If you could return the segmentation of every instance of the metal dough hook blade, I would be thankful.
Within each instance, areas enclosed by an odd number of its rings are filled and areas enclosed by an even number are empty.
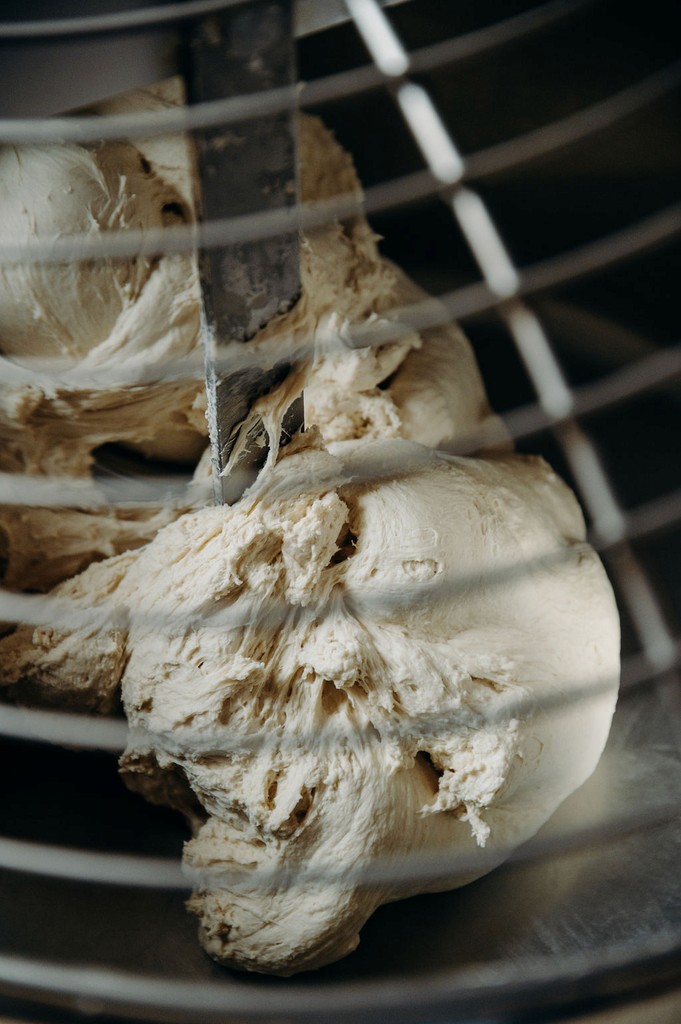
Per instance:
[[[189,103],[199,103],[283,87],[291,87],[291,108],[248,121],[205,129],[197,133],[196,148],[200,188],[199,207],[203,221],[241,216],[296,204],[295,86],[296,82],[292,1],[288,0],[257,0],[248,4],[227,8],[196,23],[186,48],[187,59],[186,80]],[[264,371],[255,365],[231,371],[224,369],[227,346],[235,342],[246,343],[272,318],[292,307],[300,293],[299,245],[296,230],[273,237],[207,249],[201,252],[202,326],[206,371],[207,408],[216,503],[233,503],[256,477],[267,450],[262,423],[254,429],[250,412],[254,403],[282,382],[293,368],[286,360]],[[289,432],[302,424],[302,400],[289,412],[286,426]],[[237,445],[244,450],[233,466],[229,460]]]

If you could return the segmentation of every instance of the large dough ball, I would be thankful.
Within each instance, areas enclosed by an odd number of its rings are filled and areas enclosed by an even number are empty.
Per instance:
[[[592,773],[605,743],[616,698],[619,658],[619,626],[614,598],[601,564],[584,540],[583,518],[571,493],[542,460],[517,456],[480,460],[451,458],[400,440],[337,445],[334,456],[317,450],[300,451],[284,457],[259,490],[232,508],[203,509],[164,529],[129,568],[124,586],[152,620],[132,626],[122,690],[132,738],[125,762],[138,788],[158,794],[162,772],[183,772],[208,817],[186,849],[184,858],[197,884],[192,906],[201,920],[201,939],[211,956],[244,969],[285,974],[322,965],[347,953],[358,943],[360,927],[379,904],[418,892],[458,886],[487,871],[538,829],[565,797]],[[353,873],[366,867],[399,864],[400,856],[439,853],[468,856],[470,864],[442,870],[440,877],[363,885]],[[243,877],[224,881],[212,872],[238,867]]]
[[[120,682],[131,732],[122,767],[130,784],[155,802],[166,801],[188,814],[196,833],[184,850],[203,944],[216,960],[248,970],[289,974],[333,961],[355,948],[361,927],[379,904],[420,892],[462,885],[490,869],[535,832],[595,767],[607,737],[616,698],[619,663],[619,627],[615,602],[601,563],[584,540],[584,523],[573,495],[541,459],[510,455],[486,460],[448,457],[402,440],[339,444],[328,454],[303,437],[292,441],[279,463],[236,506],[203,508],[167,525],[144,549],[104,560],[55,590],[73,617],[96,614],[112,627],[32,629],[26,625],[0,641],[2,683],[42,701],[103,709],[113,702]],[[458,858],[440,863],[436,881],[413,864],[405,877],[362,882],[361,871],[402,869],[404,856]]]

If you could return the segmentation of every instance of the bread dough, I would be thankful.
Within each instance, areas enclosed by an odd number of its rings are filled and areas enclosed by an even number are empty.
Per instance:
[[[206,444],[205,398],[199,338],[199,285],[193,256],[168,255],[151,259],[0,267],[0,351],[27,369],[22,383],[0,384],[0,471],[84,477],[90,475],[100,445],[119,443],[149,456],[195,465]],[[359,437],[404,436],[430,444],[448,443],[472,430],[498,433],[469,344],[455,325],[411,335],[377,349],[351,350],[343,340],[350,326],[390,315],[390,310],[423,295],[398,268],[380,256],[370,225],[359,215],[341,224],[336,221],[304,232],[301,248],[302,297],[293,309],[270,324],[251,344],[253,349],[275,353],[285,340],[307,348],[313,358],[306,396],[306,417],[331,440]],[[8,240],[51,239],[61,233],[86,232],[95,237],[108,230],[193,220],[192,163],[186,140],[178,136],[127,145],[7,148],[0,155],[9,172],[0,185],[0,208],[7,211]],[[8,587],[46,590],[95,559],[146,543],[157,525],[193,506],[189,499],[172,510],[160,506],[111,512],[0,507],[0,550],[6,551],[4,581]],[[351,160],[317,118],[301,117],[299,142],[301,198],[308,202],[361,191]],[[181,83],[176,79],[99,105],[100,113],[168,107],[183,102]],[[153,382],[176,359],[194,359],[189,379]],[[71,364],[49,362],[41,373],[41,359],[70,356]]]
[[[424,294],[381,256],[363,216],[305,231],[301,246],[303,293],[295,307],[255,336],[249,350],[272,358],[289,341],[310,353],[299,371],[309,430],[295,438],[234,507],[208,507],[189,489],[186,504],[100,511],[7,507],[0,511],[0,545],[10,586],[52,590],[75,613],[101,613],[106,626],[18,628],[0,640],[0,684],[11,699],[107,714],[115,709],[121,691],[131,730],[122,769],[130,786],[187,814],[195,834],[183,853],[203,943],[212,957],[241,969],[286,975],[331,962],[355,948],[362,925],[379,904],[412,894],[462,885],[488,870],[533,833],[594,768],[607,737],[617,691],[619,631],[615,602],[603,568],[584,540],[584,525],[576,500],[542,460],[505,454],[460,459],[431,450],[474,433],[496,441],[500,435],[468,343],[454,325],[409,335],[375,349],[353,350],[345,342],[353,326],[381,320]],[[153,381],[154,367],[198,354],[198,280],[191,256],[4,270],[0,290],[0,342],[13,367],[67,354],[75,366],[0,389],[0,470],[87,478],[100,444],[121,442],[147,454],[196,461],[206,438],[201,380]],[[37,148],[10,156],[6,206],[25,194],[12,226],[17,238],[158,224],[167,216],[191,220],[190,162],[179,141],[142,141],[135,146],[66,147],[57,158]],[[351,162],[318,120],[304,118],[300,130],[302,199],[322,199],[360,189]],[[467,863],[441,862],[435,880],[403,860],[420,856],[465,857]],[[138,106],[178,101],[165,91],[146,90],[118,102]],[[276,440],[283,406],[276,394],[259,406]],[[122,370],[141,376],[133,386],[114,382]],[[19,284],[32,302],[16,302]]]
[[[120,678],[131,733],[123,765],[135,788],[178,805],[177,775],[183,776],[203,809],[183,858],[197,889],[190,905],[200,919],[200,938],[211,956],[242,969],[287,974],[328,963],[355,948],[360,928],[378,904],[419,892],[461,885],[492,867],[533,833],[593,770],[606,740],[617,691],[619,632],[615,601],[600,562],[584,541],[584,521],[573,495],[541,459],[510,455],[482,460],[446,456],[402,440],[344,442],[324,451],[306,434],[285,450],[275,468],[233,507],[210,507],[188,514],[166,527],[142,551],[101,562],[59,589],[78,609],[107,608],[130,627],[109,632],[22,629],[0,642],[0,657],[27,681],[49,673],[52,690],[82,679],[92,708],[109,701]],[[396,867],[403,855],[439,853],[472,857],[466,869],[443,870],[436,881],[415,877],[389,884],[361,884],[355,873],[373,865]],[[246,874],[220,885],[218,871],[236,868]]]
[[[148,612],[196,615],[195,628],[159,633],[140,624],[129,632],[129,659],[123,679],[124,704],[132,730],[128,759],[181,769],[209,817],[185,849],[185,864],[196,873],[241,867],[245,875],[226,886],[200,882],[190,905],[200,920],[200,939],[211,956],[243,969],[288,974],[328,963],[355,948],[362,925],[378,904],[431,889],[455,888],[489,869],[540,827],[562,800],[592,773],[606,740],[616,697],[619,659],[618,616],[609,583],[595,554],[585,545],[582,516],[570,492],[541,460],[511,456],[495,462],[448,458],[399,440],[334,447],[335,459],[314,451],[286,458],[261,493],[231,512],[207,509],[164,530],[129,571],[145,588]],[[396,865],[401,855],[438,852],[479,856],[480,866],[451,872],[433,883],[418,877],[390,885],[360,885],[353,872],[373,864]],[[256,750],[239,751],[238,740],[257,736]],[[278,884],[257,877],[275,868],[281,872]],[[221,750],[221,733],[238,746]]]
[[[204,445],[205,432],[200,373],[191,380],[163,382],[163,367],[199,351],[198,278],[194,255],[172,253],[151,257],[0,265],[0,352],[15,364],[0,392],[1,470],[72,475],[89,474],[93,450],[105,442],[141,443],[156,455],[155,443],[179,460],[196,461]],[[7,147],[0,150],[0,208],[8,242],[21,245],[40,239],[48,252],[51,242],[74,233],[97,239],[112,231],[148,231],[193,221],[193,203],[183,185],[190,159],[186,141],[175,135],[161,140],[147,157],[144,146],[109,142],[90,148],[76,145]],[[139,92],[140,108],[155,109],[169,102],[166,89]],[[171,93],[175,103],[183,98],[178,80]],[[124,373],[127,386],[116,386],[116,377]],[[27,367],[23,379],[16,374],[16,364]]]

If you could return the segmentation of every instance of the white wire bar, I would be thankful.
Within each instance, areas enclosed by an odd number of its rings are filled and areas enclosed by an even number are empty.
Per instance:
[[[189,486],[192,502],[209,497],[210,485],[206,483],[201,491],[201,484],[172,476],[117,477],[114,488],[101,487],[93,480],[77,480],[71,477],[32,476],[22,473],[0,473],[0,505],[26,505],[45,508],[65,506],[94,511],[122,506],[137,507],[141,504],[155,504],[173,499],[178,506],[189,501]],[[626,401],[670,384],[681,378],[681,343],[673,347],[648,355],[595,381],[572,388],[571,396],[575,414],[583,416],[608,410]],[[563,417],[550,415],[538,401],[512,410],[502,415],[497,439],[517,441],[536,435],[561,422]],[[482,444],[492,439],[488,430],[483,434],[470,433],[447,448],[451,454],[466,455],[479,451]],[[631,522],[653,516],[654,503],[627,511],[627,537],[646,535],[646,531],[638,528],[632,532]],[[672,494],[659,501],[679,513]],[[28,375],[25,382],[35,383],[36,377]],[[665,521],[673,523],[673,515],[668,514]],[[195,379],[202,379],[200,366]],[[46,374],[46,378],[54,382],[54,377]]]
[[[590,137],[594,134],[607,130],[619,121],[632,115],[676,89],[681,81],[681,61],[676,61],[645,78],[579,111],[510,139],[493,145],[465,157],[466,178],[470,180],[479,180],[520,166]]]
[[[52,240],[48,246],[42,239],[27,240],[19,245],[0,240],[0,262],[47,263],[81,259],[102,259],[194,251],[287,234],[294,228],[311,229],[364,212],[368,215],[437,196],[442,193],[443,187],[464,178],[468,181],[477,180],[508,170],[588,138],[592,134],[606,129],[672,92],[681,82],[681,60],[597,103],[566,117],[463,157],[453,151],[440,117],[434,121],[429,134],[439,146],[438,176],[429,170],[416,172],[367,188],[363,196],[354,194],[241,216],[147,231],[111,231],[99,238],[86,234],[72,235]],[[416,102],[415,115],[426,107],[432,112],[432,104],[424,105],[422,95]],[[420,87],[412,86],[416,92],[399,92],[403,100],[421,93]],[[422,126],[422,141],[428,145]]]
[[[33,143],[96,142],[104,140],[156,136],[234,123],[291,109],[292,103],[314,104],[356,94],[382,85],[387,78],[372,64],[366,67],[316,80],[308,84],[300,95],[297,88],[277,89],[170,110],[121,115],[57,117],[46,119],[0,119],[0,143]],[[472,56],[539,29],[596,0],[550,0],[531,11],[516,15],[460,39],[461,53],[446,56],[446,63]],[[412,54],[412,65],[426,66],[430,47]],[[238,0],[219,0],[223,7]]]
[[[464,853],[443,849],[406,854],[375,857],[369,863],[339,864],[335,861],[313,865],[305,862],[266,867],[213,864],[201,870],[183,867],[178,859],[73,848],[0,836],[0,869],[95,884],[157,889],[224,888],[288,885],[297,878],[309,885],[342,881],[344,885],[391,885],[408,881],[443,880],[456,874],[483,873],[503,863],[522,863],[595,846],[677,821],[681,813],[677,802],[662,795],[659,800],[653,800],[644,808],[636,807],[625,812],[600,818],[596,824],[577,826],[543,835],[539,833],[518,849],[512,845],[487,851],[483,848]]]
[[[126,748],[130,733],[126,722],[118,719],[53,710],[19,707],[0,703],[0,734],[8,738],[118,754]],[[334,748],[349,735],[358,738],[357,730],[327,727],[321,734],[319,730],[309,734],[299,730],[274,735],[271,730],[243,734],[226,726],[201,732],[188,727],[179,727],[170,734],[157,735],[150,731],[144,735],[155,738],[167,751],[180,753],[189,746],[198,754],[215,755],[234,753],[249,754],[274,743],[282,749]],[[622,664],[620,691],[624,694],[653,686],[662,674],[677,669],[681,663],[681,638],[677,638],[666,664],[655,664],[644,654],[630,655]],[[542,708],[546,711],[557,710],[581,701],[587,702],[609,688],[610,682],[600,683],[590,680],[568,682],[564,690],[542,700]],[[526,716],[535,710],[536,701],[531,694],[510,699],[496,710],[488,710],[488,720],[491,724],[507,722],[509,718]],[[442,729],[443,714],[420,713],[410,717],[409,727],[417,723],[423,730]],[[394,722],[391,726],[391,735],[399,738],[410,729]],[[376,738],[370,728],[362,737],[368,744]],[[452,713],[452,726],[456,726],[457,716]]]
[[[641,254],[672,241],[681,233],[681,203],[675,203],[635,223],[597,240],[519,270],[517,295],[525,296],[580,279],[609,268],[621,261]],[[371,322],[347,329],[343,341],[351,348],[377,347],[416,331],[440,326],[498,308],[505,301],[483,281],[410,304],[385,310],[379,324]],[[80,383],[86,388],[99,385],[153,383],[163,380],[200,379],[200,366],[196,356],[164,364],[164,368],[144,366],[118,370],[83,367],[72,362],[51,361],[47,366],[40,358],[22,360],[22,364],[0,357],[0,379],[7,384],[52,384],[60,380],[72,387]],[[217,365],[219,369],[230,370],[255,365],[267,368],[269,356],[264,350],[256,355],[235,344],[228,348],[226,357]],[[311,344],[281,337],[277,344],[277,358],[301,356],[312,353]]]
[[[356,1022],[367,1009],[396,1024],[414,1021],[414,1007],[442,1018],[476,1013],[483,999],[486,1013],[506,1013],[510,1004],[516,1008],[544,1006],[549,1010],[562,997],[603,995],[611,1001],[618,977],[623,992],[636,987],[643,966],[654,976],[656,967],[663,978],[677,975],[681,938],[677,930],[668,929],[635,941],[615,942],[597,951],[566,953],[558,962],[554,956],[524,957],[521,963],[510,958],[427,972],[418,978],[392,975],[378,979],[318,983],[312,987],[289,979],[285,985],[237,985],[231,977],[229,982],[199,981],[105,968],[83,963],[70,964],[0,953],[0,983],[15,994],[24,992],[66,1004],[71,1009],[101,1013],[104,1009],[170,1021],[211,1022],[280,1021],[284,1012],[296,1021]]]
[[[21,22],[0,22],[0,41],[26,42],[32,41],[62,40],[94,35],[114,35],[122,32],[131,33],[169,25],[181,25],[184,21],[209,16],[231,7],[248,4],[251,0],[186,0],[182,3],[169,3],[163,6],[151,5],[145,8],[68,18],[38,19]],[[296,14],[296,35],[307,35],[349,20],[342,7],[342,0],[338,0],[337,10],[333,10],[333,5],[323,0],[320,5],[317,0],[298,0]],[[386,6],[392,6],[405,0],[382,0]]]
[[[146,857],[121,853],[105,852],[55,846],[41,842],[31,842],[0,837],[0,865],[3,869],[91,883],[153,888],[188,889],[192,885],[183,874],[179,860],[166,857]]]
[[[661,211],[597,240],[521,269],[517,294],[524,297],[570,282],[578,280],[611,267],[623,260],[639,255],[671,241],[681,234],[681,203],[675,203]],[[385,322],[352,327],[344,336],[345,343],[356,348],[375,346],[399,339],[409,333],[443,325],[453,320],[461,320],[499,308],[504,301],[483,281],[385,312]]]
[[[88,609],[61,594],[31,594],[0,588],[0,622],[39,626],[52,626],[61,630],[128,631],[134,626],[179,631],[192,627],[224,631],[242,628],[249,623],[252,613],[237,603],[220,611],[220,616],[204,615],[199,609],[173,611],[164,607],[152,614],[111,599]],[[469,574],[444,574],[428,586],[430,600],[454,600],[474,589],[503,585],[513,578],[570,560],[579,545],[571,545],[544,556],[498,566],[493,570]],[[648,502],[640,509],[625,513],[617,508],[615,513],[623,518],[620,528],[619,517],[614,525],[606,521],[601,533],[593,531],[589,539],[596,550],[605,552],[629,540],[628,519],[635,523],[631,535],[640,541],[648,535],[679,524],[679,492],[662,498],[659,509],[656,502]],[[395,602],[402,603],[403,597],[398,588],[368,595],[362,601],[377,614],[390,614]],[[353,475],[353,483],[379,481],[388,470],[368,461],[362,472]],[[279,622],[291,611],[286,602],[270,599],[267,604],[268,621]],[[294,481],[291,493],[296,493]]]
[[[330,28],[347,23],[350,19],[344,4],[342,0],[313,0],[296,0],[294,9],[295,15],[295,29],[297,37],[304,37],[321,31]],[[406,0],[380,0],[383,6],[397,6],[408,1]]]
[[[0,703],[0,735],[13,739],[57,745],[83,750],[94,750],[118,754],[126,748],[129,733],[127,722],[118,719],[58,711],[19,707]]]
[[[33,40],[61,39],[71,37],[131,32],[208,16],[234,6],[247,4],[253,0],[188,0],[182,3],[171,3],[161,6],[151,6],[125,11],[116,11],[80,17],[47,19],[43,18],[26,21],[0,22],[0,41],[6,40],[15,42]]]
[[[492,24],[446,41],[415,49],[409,52],[410,67],[413,73],[431,70],[444,66],[453,66],[460,62],[480,55],[548,27],[564,18],[600,1],[598,0],[551,0],[545,3]],[[392,77],[385,75],[372,63],[363,67],[341,72],[307,83],[302,97],[303,105],[319,104],[357,95],[382,86]]]
[[[396,97],[405,117],[414,128],[414,134],[421,150],[425,154],[431,172],[440,183],[447,185],[460,181],[464,172],[463,159],[453,146],[442,120],[430,101],[427,92],[420,86],[408,81],[397,90]]]
[[[370,0],[345,0],[345,4],[351,17],[367,46],[371,45],[375,39],[379,39],[378,51],[380,55],[380,60],[376,61],[376,65],[381,73],[389,77],[404,75],[409,67],[409,58],[387,20],[376,17],[376,8]]]
[[[540,403],[549,415],[565,417],[572,406],[572,399],[548,338],[536,313],[519,299],[520,278],[508,255],[505,245],[483,200],[468,188],[460,186],[452,191],[451,204],[455,218],[490,290],[499,298],[512,300],[500,306],[500,310],[531,380]],[[597,451],[575,419],[566,419],[556,431],[556,436],[568,461],[585,504],[591,515],[596,533],[609,541],[623,538],[624,519]],[[645,651],[652,663],[663,664],[673,647],[673,641],[654,590],[632,550],[622,541],[610,566],[623,594]],[[408,80],[397,89],[396,100],[430,170],[438,177],[438,165],[432,163],[433,153],[424,142],[414,110],[400,102],[400,93],[409,86]],[[367,41],[373,59],[378,64],[384,37],[378,35]],[[389,23],[389,19],[374,0],[366,0],[374,9],[374,18]],[[440,120],[429,94],[423,89],[420,103],[433,106],[433,119]],[[459,154],[451,134],[449,140],[452,151]]]

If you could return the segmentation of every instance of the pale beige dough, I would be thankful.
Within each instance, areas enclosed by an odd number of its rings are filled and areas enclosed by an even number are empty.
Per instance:
[[[168,255],[152,260],[0,268],[0,351],[33,369],[36,356],[76,356],[72,369],[51,366],[32,383],[0,385],[0,471],[83,477],[89,475],[98,447],[115,441],[148,456],[195,464],[207,441],[198,326],[199,292],[195,260],[187,255]],[[274,352],[286,340],[315,354],[305,397],[307,423],[318,425],[329,440],[363,437],[403,436],[435,445],[447,443],[472,431],[496,428],[469,344],[455,326],[408,336],[378,349],[350,351],[342,340],[349,326],[390,314],[390,310],[423,295],[399,269],[381,257],[367,220],[359,215],[342,224],[335,222],[305,232],[301,245],[303,296],[291,312],[275,321],[250,344],[260,352]],[[94,237],[107,230],[193,219],[193,167],[186,139],[172,137],[138,141],[136,146],[7,149],[1,157],[13,170],[3,186],[0,207],[9,210],[12,240],[53,237],[60,232],[89,231]],[[5,585],[46,589],[96,558],[147,542],[155,526],[182,511],[178,508],[115,512],[0,507],[0,548],[7,550]],[[308,201],[361,192],[352,161],[317,118],[302,117],[299,137],[301,199]],[[182,102],[181,85],[175,80],[99,105],[100,112],[163,108]],[[173,360],[193,357],[195,379],[150,384]],[[97,374],[97,387],[83,384],[83,373]],[[113,383],[122,373],[129,375],[124,386]],[[144,383],[129,384],[137,372]],[[19,534],[31,535],[30,549]],[[377,386],[392,375],[389,388]]]
[[[91,623],[80,627],[21,625],[0,640],[0,685],[11,700],[103,713],[115,712],[121,693],[132,731],[122,766],[129,784],[153,801],[169,803],[186,813],[195,834],[183,853],[204,946],[216,960],[244,969],[286,975],[334,961],[354,948],[363,924],[379,904],[429,889],[456,887],[487,871],[533,833],[593,770],[607,737],[617,691],[619,626],[612,593],[599,561],[584,541],[584,524],[574,497],[541,460],[506,454],[479,459],[450,457],[431,450],[475,437],[482,448],[504,436],[488,405],[470,345],[454,325],[411,334],[375,349],[351,350],[345,342],[354,327],[393,318],[395,308],[422,299],[423,293],[380,254],[367,221],[361,216],[306,231],[301,244],[303,293],[294,310],[273,322],[249,344],[266,359],[288,343],[308,353],[285,396],[305,385],[306,422],[317,427],[294,439],[235,507],[207,507],[204,455],[183,503],[102,511],[0,508],[0,551],[8,587],[51,590],[51,599]],[[5,268],[0,283],[0,343],[15,368],[36,366],[29,356],[74,355],[79,386],[68,372],[0,388],[0,470],[87,478],[98,445],[120,441],[153,458],[172,456],[194,465],[206,443],[201,379],[153,383],[153,367],[198,354],[198,282],[193,258],[164,256],[160,260],[45,268]],[[166,217],[192,219],[191,162],[183,141],[64,150],[56,163],[37,150],[9,159],[16,180],[0,203],[12,204],[24,157],[26,204],[12,224],[17,237],[160,223]],[[304,118],[300,130],[302,198],[309,201],[360,190],[351,161],[317,119]],[[399,868],[404,855],[467,855],[468,864],[441,872],[437,882],[419,877],[362,884],[361,870]],[[109,109],[133,109],[182,101],[169,85],[121,99]],[[258,408],[275,439],[285,405],[283,388]],[[114,383],[120,371],[141,374],[135,385]],[[83,370],[100,375],[98,384],[82,385]],[[40,201],[31,213],[28,192],[39,190]],[[243,875],[228,882],[219,874],[237,868]],[[16,302],[19,284],[32,302]]]
[[[205,508],[179,518],[140,551],[102,562],[60,588],[78,610],[109,609],[120,625],[113,632],[22,630],[0,642],[0,658],[36,687],[47,675],[53,691],[84,682],[92,708],[111,699],[119,679],[132,734],[123,765],[136,789],[187,809],[187,795],[178,796],[177,777],[184,776],[204,813],[191,812],[195,835],[185,850],[185,864],[197,888],[190,905],[200,919],[200,937],[211,956],[242,969],[287,974],[321,965],[349,953],[376,905],[424,890],[460,886],[490,868],[537,830],[564,798],[592,773],[605,742],[616,698],[619,658],[618,614],[605,572],[584,540],[584,521],[572,495],[541,459],[509,455],[487,460],[449,457],[403,440],[344,442],[325,452],[308,435],[293,443],[255,490],[233,507]],[[449,871],[435,883],[419,878],[364,886],[352,873],[365,867],[399,865],[402,855],[438,852],[472,857],[468,867]],[[247,874],[224,885],[211,872],[237,867]],[[257,873],[280,869],[286,878],[260,881]]]

